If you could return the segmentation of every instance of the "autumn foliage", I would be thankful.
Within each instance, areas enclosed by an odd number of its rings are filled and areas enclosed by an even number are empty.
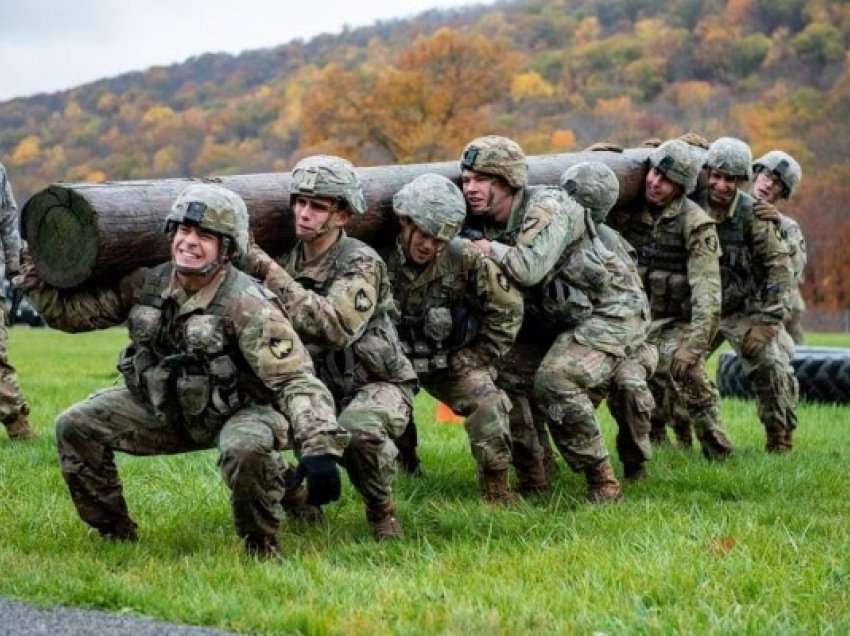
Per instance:
[[[42,95],[0,103],[0,158],[7,166],[19,200],[53,181],[123,179],[287,170],[299,157],[320,151],[341,154],[362,165],[454,159],[469,138],[486,132],[514,136],[529,153],[570,151],[603,139],[636,146],[649,137],[667,138],[692,129],[711,139],[726,134],[748,139],[756,155],[773,148],[787,149],[801,161],[805,174],[801,191],[785,208],[800,219],[808,238],[810,261],[805,293],[810,305],[850,309],[850,261],[844,248],[850,241],[850,154],[850,78],[847,45],[850,40],[850,3],[821,0],[645,0],[622,2],[587,0],[531,0],[449,11],[430,11],[414,20],[393,21],[238,56],[205,55],[171,67],[158,67],[51,95]]]

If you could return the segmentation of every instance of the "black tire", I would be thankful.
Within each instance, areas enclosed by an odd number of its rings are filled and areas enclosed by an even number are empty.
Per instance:
[[[804,347],[796,347],[792,365],[800,386],[800,398],[809,401],[836,403],[850,403],[850,349],[826,347]],[[750,398],[754,396],[748,379],[744,376],[742,364],[734,352],[726,352],[721,354],[717,369],[717,385],[722,396]]]

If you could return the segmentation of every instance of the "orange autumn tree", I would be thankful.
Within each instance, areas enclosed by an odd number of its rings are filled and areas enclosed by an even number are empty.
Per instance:
[[[517,67],[516,56],[504,54],[507,48],[482,36],[463,33],[444,27],[429,37],[420,37],[400,55],[396,65],[375,68],[367,62],[349,71],[332,64],[325,67],[316,81],[306,88],[303,99],[303,117],[302,148],[338,153],[362,163],[402,163],[435,161],[455,157],[465,140],[493,128],[487,106],[509,96],[513,70]]]

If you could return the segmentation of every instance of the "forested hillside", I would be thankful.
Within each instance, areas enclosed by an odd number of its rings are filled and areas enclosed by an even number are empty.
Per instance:
[[[844,250],[850,242],[850,80],[847,51],[850,38],[849,0],[535,0],[448,11],[432,11],[409,21],[395,21],[236,56],[208,54],[171,67],[158,67],[54,94],[0,103],[0,159],[7,165],[20,202],[51,181],[120,179],[286,170],[302,155],[321,151],[340,153],[361,164],[455,159],[467,139],[490,131],[515,137],[529,153],[572,150],[604,138],[632,146],[649,137],[665,138],[692,129],[709,138],[731,134],[748,140],[757,154],[776,147],[792,152],[804,167],[803,189],[788,208],[800,218],[809,239],[810,261],[806,295],[810,303],[833,308],[850,308],[850,259]]]

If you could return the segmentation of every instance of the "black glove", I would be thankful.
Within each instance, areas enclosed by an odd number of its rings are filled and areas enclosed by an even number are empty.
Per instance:
[[[308,493],[306,503],[315,506],[320,506],[339,499],[341,494],[341,481],[336,460],[331,454],[302,457],[297,467],[295,477],[296,483],[300,484],[306,477]]]

